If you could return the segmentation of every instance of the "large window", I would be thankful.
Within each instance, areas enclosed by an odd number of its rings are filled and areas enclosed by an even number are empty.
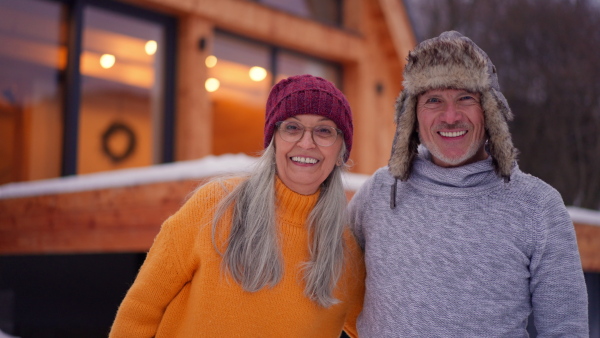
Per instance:
[[[66,63],[66,31],[65,27],[66,11],[59,3],[28,0],[1,0],[0,5],[0,174],[0,183],[59,176],[61,171],[62,144],[63,138],[63,89],[61,79]]]
[[[289,76],[301,74],[310,74],[328,79],[341,89],[341,73],[339,65],[298,53],[281,49],[277,47],[217,31],[215,35],[212,55],[206,58],[206,65],[209,69],[209,77],[206,82],[206,88],[210,93],[213,110],[213,153],[217,154],[241,152],[252,155],[258,154],[263,148],[263,130],[266,100],[271,87],[278,81]]]
[[[77,160],[77,173],[85,173],[129,167],[147,166],[163,161],[164,119],[164,75],[166,36],[165,27],[156,22],[117,12],[111,9],[88,6],[83,10],[82,49],[80,58],[81,80],[81,98],[79,114],[79,124]]]
[[[149,165],[172,160],[173,85],[174,31],[175,21],[171,18],[114,1],[74,0],[0,0],[0,110],[0,183],[49,178],[58,176]]]

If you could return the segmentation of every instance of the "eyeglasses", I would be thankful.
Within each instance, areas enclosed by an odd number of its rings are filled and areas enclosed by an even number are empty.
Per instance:
[[[340,129],[329,126],[316,126],[312,128],[308,128],[299,123],[292,121],[281,121],[276,123],[276,126],[283,140],[290,143],[299,141],[303,137],[306,130],[312,130],[312,138],[315,143],[320,146],[327,147],[334,144],[339,134],[343,134]]]

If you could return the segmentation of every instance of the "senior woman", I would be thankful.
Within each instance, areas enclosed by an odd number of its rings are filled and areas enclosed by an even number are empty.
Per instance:
[[[349,104],[343,94],[331,83],[319,77],[300,75],[282,80],[272,88],[267,102],[264,135],[265,149],[255,168],[249,175],[213,180],[197,189],[187,202],[163,224],[135,281],[122,302],[109,337],[339,337],[343,329],[351,337],[356,337],[355,321],[361,309],[364,292],[364,267],[361,251],[347,228],[345,213],[346,199],[341,177],[352,146],[353,129]]]

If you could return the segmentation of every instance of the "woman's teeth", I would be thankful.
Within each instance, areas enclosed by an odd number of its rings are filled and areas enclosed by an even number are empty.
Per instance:
[[[293,160],[291,161],[303,163],[314,164],[318,162],[316,159],[312,158],[300,157],[295,156],[291,158]]]

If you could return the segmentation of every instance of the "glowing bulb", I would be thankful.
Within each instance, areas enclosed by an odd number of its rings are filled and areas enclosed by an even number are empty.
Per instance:
[[[116,60],[114,55],[108,54],[103,54],[100,58],[100,64],[102,68],[107,69],[108,69],[114,66]]]
[[[211,68],[215,67],[217,63],[217,59],[216,56],[212,55],[208,55],[205,60],[205,64],[207,68]]]
[[[145,45],[145,51],[147,54],[148,55],[153,55],[156,53],[157,49],[157,42],[153,40],[149,40]]]
[[[220,81],[218,79],[214,78],[210,78],[206,80],[205,85],[205,89],[209,92],[214,92],[219,89],[220,85]]]
[[[249,69],[249,76],[252,80],[257,82],[261,81],[265,79],[267,75],[267,71],[263,68],[261,67],[255,66]]]

